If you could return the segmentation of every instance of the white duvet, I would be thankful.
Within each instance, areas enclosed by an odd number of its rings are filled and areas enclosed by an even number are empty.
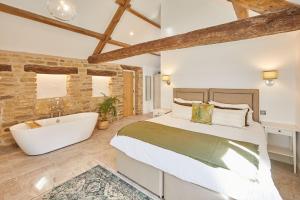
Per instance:
[[[247,200],[277,200],[282,199],[275,186],[272,179],[270,169],[270,161],[267,152],[267,147],[266,138],[262,126],[258,123],[252,123],[249,127],[239,128],[215,125],[207,125],[190,122],[189,120],[174,118],[169,114],[161,117],[154,118],[149,121],[165,125],[188,130],[196,132],[209,134],[235,140],[253,143],[259,145],[259,171],[247,167],[245,160],[239,158],[232,152],[228,152],[223,156],[223,160],[226,165],[233,169],[232,171],[221,168],[214,168],[186,156],[146,143],[139,140],[124,136],[115,136],[110,144],[130,157],[134,159],[152,166],[185,181],[193,183],[236,199]],[[250,180],[254,175],[257,181]]]

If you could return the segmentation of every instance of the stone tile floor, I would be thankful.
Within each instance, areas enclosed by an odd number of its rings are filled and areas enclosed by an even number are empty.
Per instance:
[[[40,199],[41,195],[45,193],[54,187],[82,173],[99,164],[108,168],[115,169],[116,150],[108,144],[120,127],[138,120],[143,120],[149,118],[149,114],[143,116],[136,116],[127,118],[113,123],[108,130],[102,131],[96,130],[91,138],[83,142],[40,156],[27,156],[18,148],[7,154],[0,155],[0,200],[17,200]],[[292,166],[277,162],[272,162],[272,170],[274,181],[278,189],[285,200],[293,200],[300,199],[300,176],[292,174]]]

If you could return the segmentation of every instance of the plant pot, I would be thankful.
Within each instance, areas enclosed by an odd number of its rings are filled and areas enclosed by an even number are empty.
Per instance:
[[[108,128],[109,126],[109,121],[103,121],[99,120],[98,123],[98,129],[100,130],[104,130]]]

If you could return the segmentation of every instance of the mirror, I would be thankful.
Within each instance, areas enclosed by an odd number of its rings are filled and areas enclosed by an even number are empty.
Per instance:
[[[145,99],[146,101],[150,101],[152,97],[151,96],[151,76],[145,76]]]

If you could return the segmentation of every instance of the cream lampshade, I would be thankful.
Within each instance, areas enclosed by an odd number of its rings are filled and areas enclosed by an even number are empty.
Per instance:
[[[278,79],[278,71],[276,70],[270,70],[268,71],[263,71],[263,80],[265,80],[266,85],[271,86],[275,85],[274,84],[274,80],[277,79]]]
[[[171,82],[170,81],[170,75],[162,75],[162,81],[166,82],[169,86]]]

